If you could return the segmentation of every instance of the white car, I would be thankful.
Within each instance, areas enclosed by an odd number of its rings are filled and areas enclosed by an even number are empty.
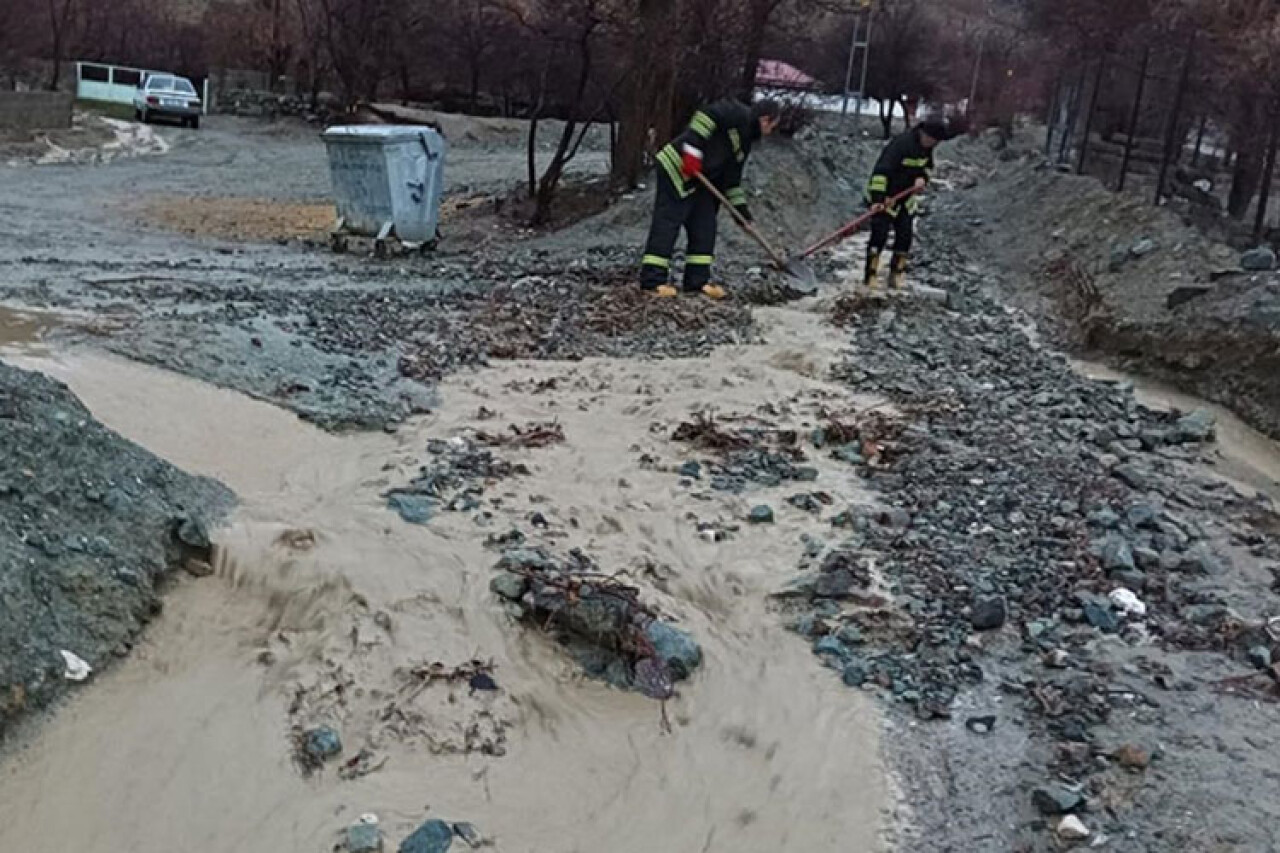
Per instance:
[[[151,74],[141,82],[134,97],[135,118],[146,124],[156,118],[176,119],[185,125],[198,129],[202,107],[200,98],[193,84],[186,78],[174,75]]]

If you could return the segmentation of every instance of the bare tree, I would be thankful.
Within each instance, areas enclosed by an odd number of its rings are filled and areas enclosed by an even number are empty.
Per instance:
[[[74,22],[75,0],[46,0],[50,30],[50,56],[52,64],[48,89],[55,91],[59,88],[62,67],[67,46],[72,34],[71,30]]]

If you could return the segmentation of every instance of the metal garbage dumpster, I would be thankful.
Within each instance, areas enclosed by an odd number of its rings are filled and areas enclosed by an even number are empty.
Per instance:
[[[393,236],[404,244],[433,248],[437,240],[446,146],[443,136],[433,128],[425,126],[358,125],[331,127],[324,132],[338,221],[330,240],[335,251],[345,251],[347,233],[375,238],[375,253],[382,257],[387,251],[387,240]]]

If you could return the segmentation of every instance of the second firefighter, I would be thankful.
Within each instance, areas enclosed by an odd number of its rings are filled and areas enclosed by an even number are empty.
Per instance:
[[[865,267],[864,284],[873,290],[877,285],[881,254],[885,248],[892,230],[894,237],[890,276],[890,285],[899,289],[905,286],[905,274],[913,240],[914,220],[919,204],[919,194],[927,184],[934,164],[933,153],[938,143],[950,138],[949,127],[942,119],[931,119],[923,122],[893,139],[881,152],[867,185],[866,200],[876,214],[872,219]],[[912,190],[912,194],[903,199],[902,194]]]

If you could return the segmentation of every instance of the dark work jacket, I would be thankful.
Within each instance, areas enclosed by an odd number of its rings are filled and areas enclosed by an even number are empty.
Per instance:
[[[916,127],[899,135],[886,145],[879,156],[867,185],[865,196],[869,204],[878,204],[912,187],[919,178],[929,179],[934,163],[932,150],[924,147],[920,140],[920,129]],[[907,201],[908,211],[914,211],[919,196],[912,196]]]
[[[746,198],[741,186],[743,167],[754,143],[760,137],[759,122],[752,118],[750,107],[734,99],[724,99],[703,107],[695,112],[686,129],[657,154],[658,165],[665,170],[682,197],[690,195],[698,185],[696,179],[686,181],[681,174],[681,149],[688,143],[703,152],[703,174],[719,189],[733,206],[745,204]]]

